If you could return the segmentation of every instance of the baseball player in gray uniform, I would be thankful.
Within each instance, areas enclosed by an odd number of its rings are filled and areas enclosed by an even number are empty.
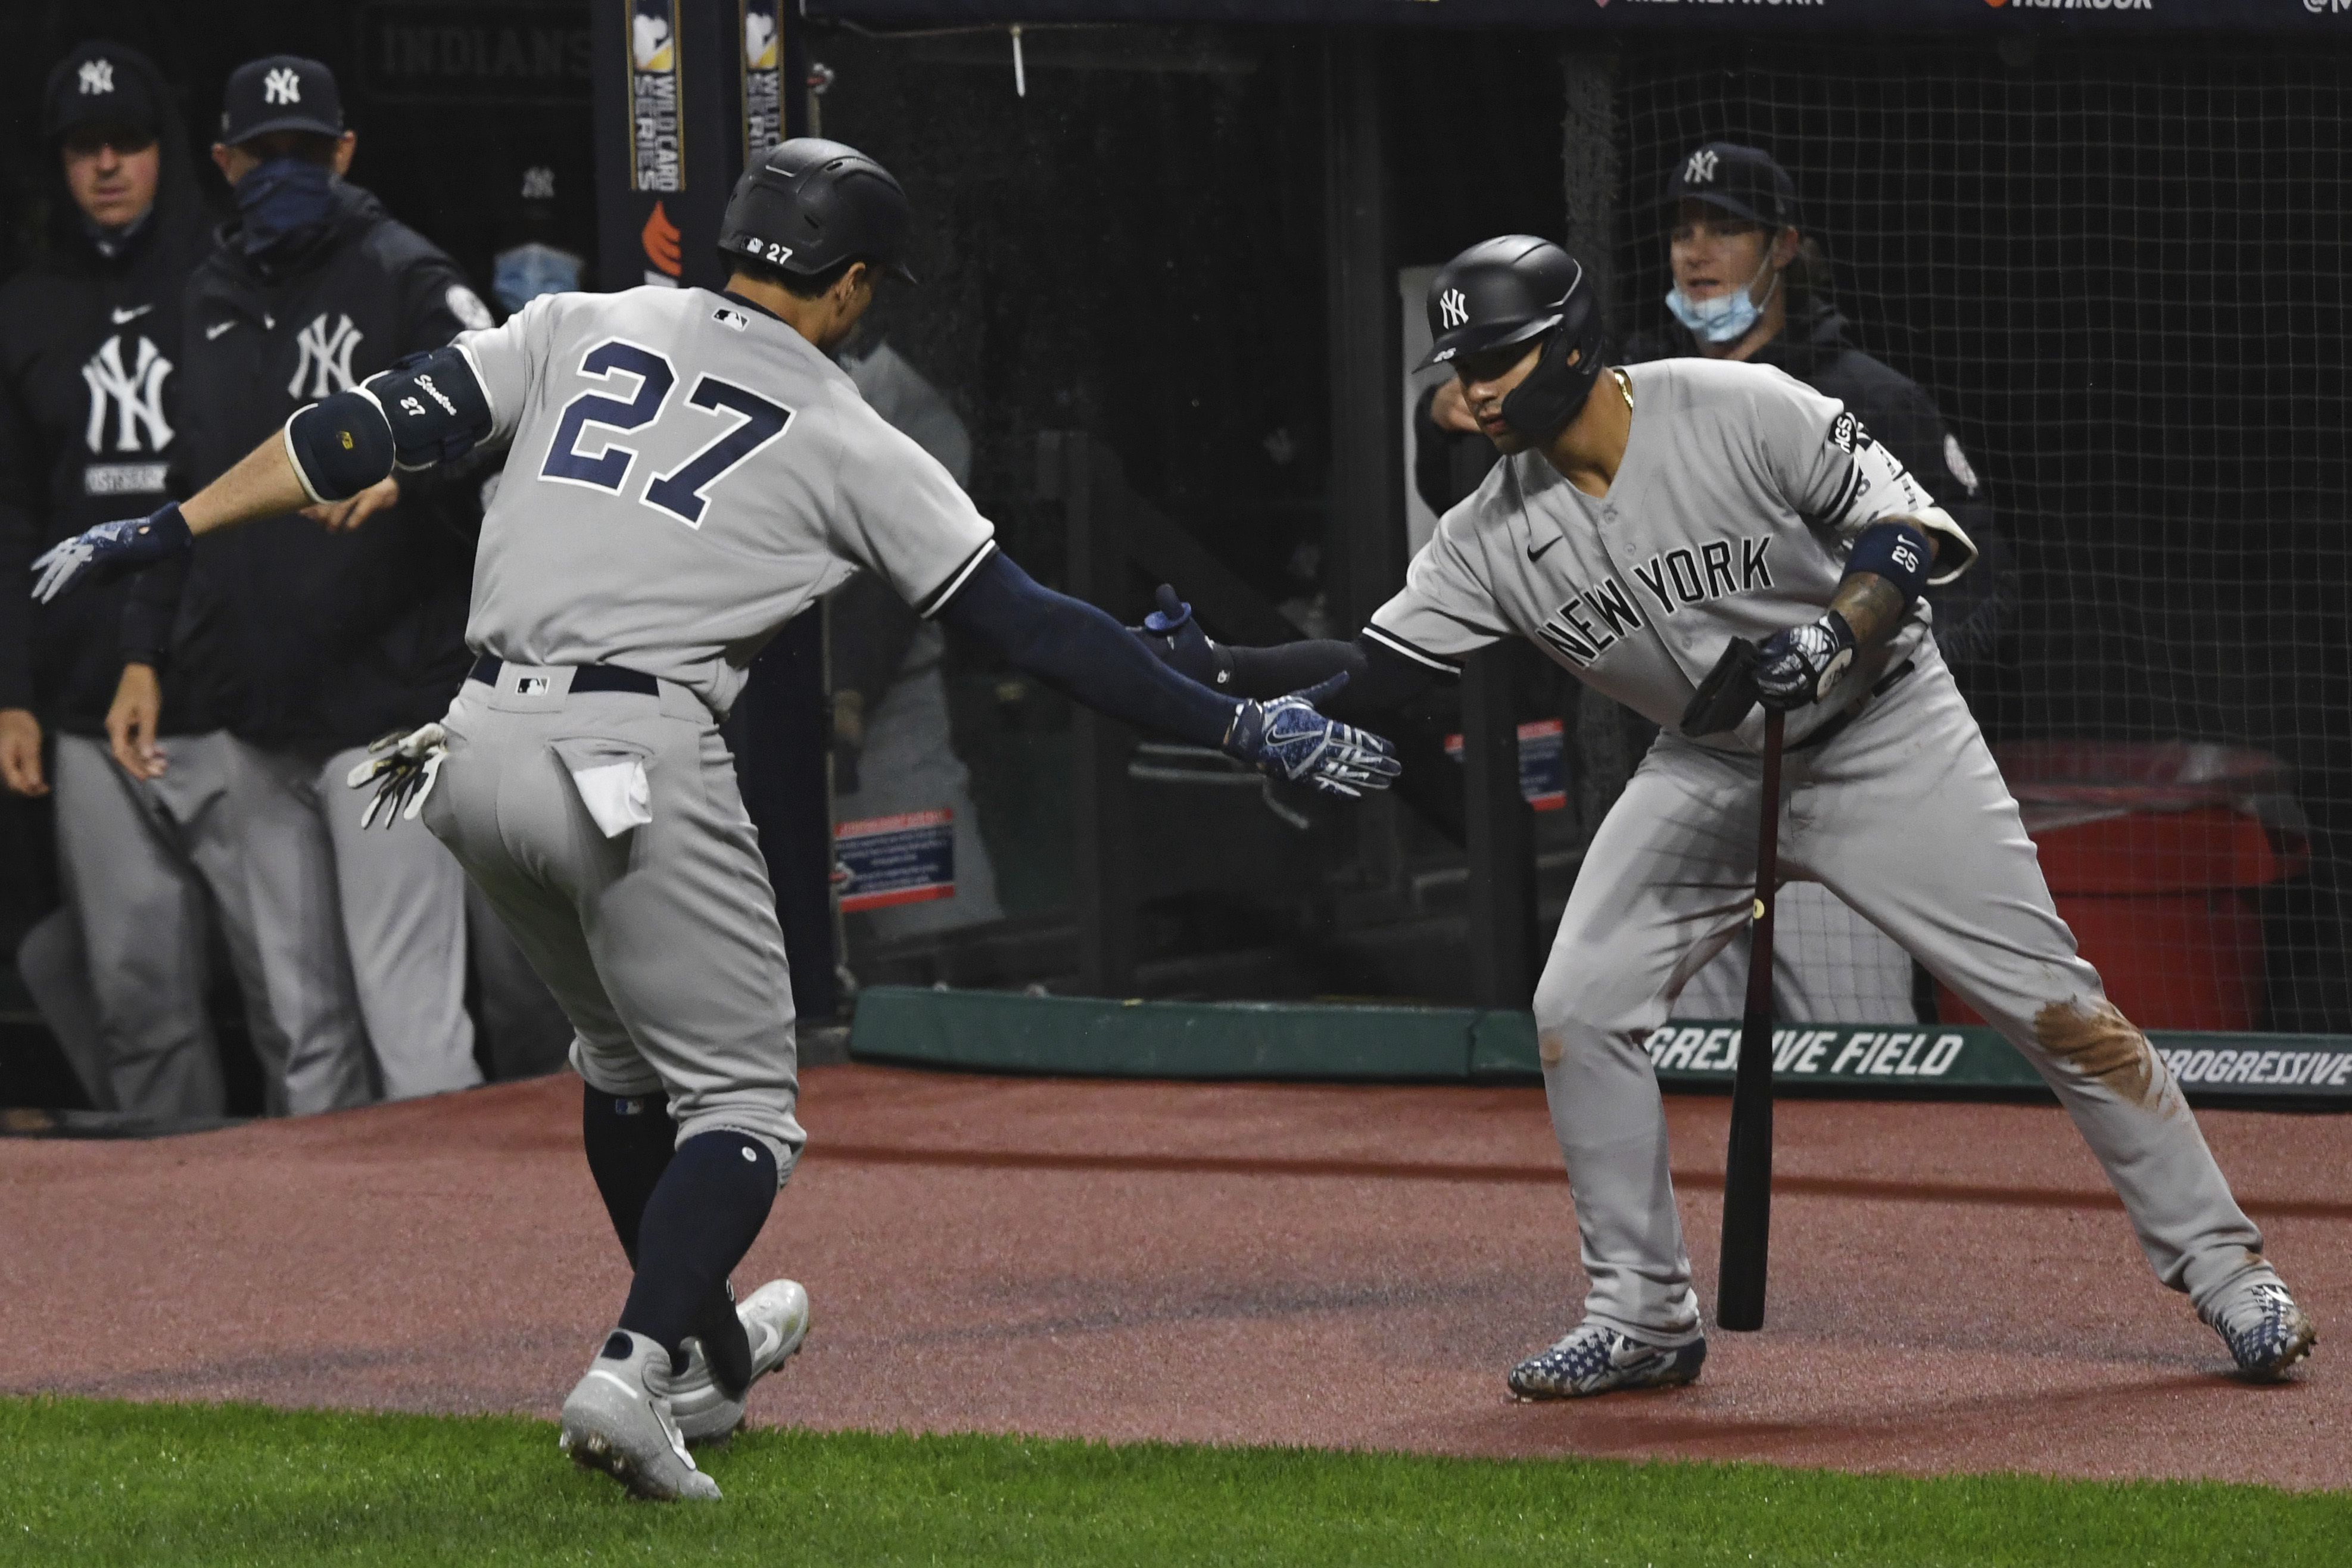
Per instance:
[[[1787,751],[1779,839],[1783,877],[1821,882],[1892,936],[2012,1041],[2047,1080],[2110,1176],[2158,1279],[2189,1296],[2249,1378],[2275,1379],[2308,1352],[2315,1332],[2263,1256],[2262,1236],[2235,1203],[2168,1069],[2110,1001],[2056,912],[2018,810],[1936,648],[1920,590],[1966,570],[1974,552],[1967,535],[1850,412],[1777,369],[1728,361],[1675,360],[1604,371],[1600,314],[1577,263],[1555,245],[1519,235],[1473,246],[1438,274],[1428,296],[1433,362],[1452,366],[1482,427],[1506,455],[1476,493],[1451,510],[1357,640],[1230,649],[1207,641],[1170,589],[1141,632],[1157,653],[1218,689],[1238,693],[1349,671],[1356,677],[1334,712],[1360,715],[1405,699],[1483,644],[1522,634],[1582,681],[1658,723],[1663,732],[1591,843],[1533,1001],[1549,1104],[1570,1178],[1591,1288],[1580,1325],[1508,1374],[1514,1393],[1537,1400],[1692,1381],[1706,1345],[1669,1176],[1664,1109],[1645,1043],[1685,983],[1745,926],[1752,897],[1765,706],[1785,714]],[[1737,727],[1686,734],[1685,709],[1715,671],[1711,691]]]
[[[717,1498],[685,1443],[732,1430],[751,1384],[797,1350],[809,1318],[804,1291],[775,1281],[736,1307],[727,1285],[801,1151],[791,989],[772,890],[719,728],[757,652],[785,623],[859,570],[877,573],[922,612],[993,643],[1024,669],[1102,710],[1340,795],[1383,787],[1398,768],[1383,741],[1322,717],[1307,695],[1237,702],[1167,670],[1108,614],[1036,586],[996,547],[992,528],[937,461],[877,415],[829,358],[867,307],[880,273],[906,273],[911,211],[882,166],[843,144],[801,138],[773,149],[737,186],[719,237],[728,290],[653,288],[540,297],[513,317],[305,409],[227,475],[180,506],[89,530],[42,557],[38,595],[166,556],[197,533],[358,493],[394,468],[449,460],[480,444],[510,446],[507,473],[483,524],[467,638],[478,661],[444,720],[385,742],[352,781],[379,783],[369,813],[423,819],[484,890],[572,1020],[588,1161],[635,1276],[614,1328],[562,1408],[563,1446],[645,1496]]]

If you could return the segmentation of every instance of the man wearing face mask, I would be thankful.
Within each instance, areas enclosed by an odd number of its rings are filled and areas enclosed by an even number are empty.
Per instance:
[[[0,783],[20,796],[54,796],[64,907],[26,938],[16,962],[100,1106],[152,1124],[219,1117],[225,1094],[206,998],[208,933],[215,911],[264,1048],[271,1034],[236,844],[226,821],[233,745],[222,727],[236,696],[220,663],[194,643],[163,673],[171,776],[138,781],[109,760],[105,719],[123,664],[120,634],[126,585],[42,606],[16,591],[0,593]],[[143,55],[109,41],[81,44],[50,71],[41,103],[43,143],[58,183],[47,253],[0,288],[0,562],[18,584],[32,553],[91,525],[150,510],[173,493],[185,415],[179,397],[183,289],[210,240],[184,131],[160,73]],[[77,1017],[95,1023],[85,1050],[75,1051]]]
[[[1991,654],[2000,615],[2001,552],[1988,497],[1973,467],[1928,393],[1913,381],[1847,340],[1848,321],[1830,298],[1828,257],[1801,229],[1793,180],[1767,151],[1717,141],[1692,150],[1675,164],[1664,193],[1674,287],[1664,299],[1667,319],[1628,340],[1625,363],[1685,357],[1748,361],[1778,367],[1845,405],[1937,497],[1979,548],[1979,570],[1926,592],[1937,646],[1961,680]],[[1777,1000],[1790,1017],[1824,1023],[1904,1020],[1914,1016],[1914,967],[1901,949],[1816,884],[1794,884],[1782,912],[1775,976]],[[1711,963],[1685,989],[1681,1007],[1689,1017],[1737,1017],[1744,1002],[1745,956],[1735,950]]]
[[[151,743],[160,707],[155,668],[171,668],[174,624],[199,612],[219,617],[249,695],[234,727],[241,764],[236,810],[256,919],[270,966],[272,1009],[290,1040],[280,1074],[286,1108],[299,1113],[357,1103],[372,1097],[370,1049],[383,1093],[398,1099],[479,1082],[464,997],[467,950],[464,878],[454,860],[414,822],[362,833],[341,782],[374,737],[425,723],[444,709],[468,666],[461,637],[471,575],[470,484],[392,477],[340,504],[275,517],[139,580],[125,635],[143,654],[125,670],[112,715],[118,761],[139,777],[161,776],[169,763]],[[215,162],[233,188],[238,211],[188,287],[183,369],[189,483],[208,483],[293,413],[492,319],[446,255],[343,179],[356,151],[332,74],[315,60],[279,55],[242,65],[228,79]]]

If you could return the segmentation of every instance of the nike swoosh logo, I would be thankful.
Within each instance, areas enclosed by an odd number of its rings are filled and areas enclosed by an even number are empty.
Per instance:
[[[207,341],[214,340],[238,324],[234,320],[229,320],[217,323],[206,329],[205,335]]]
[[[1536,560],[1559,542],[1559,537],[1555,536],[1539,549],[1531,546],[1528,551],[1528,559],[1532,561]]]
[[[151,304],[128,308],[115,308],[110,312],[112,322],[118,325],[126,324],[151,311],[154,307]]]

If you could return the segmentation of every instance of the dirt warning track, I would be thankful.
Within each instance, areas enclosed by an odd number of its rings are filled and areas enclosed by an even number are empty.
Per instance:
[[[2098,1169],[2055,1108],[1782,1103],[1769,1318],[1762,1335],[1717,1334],[1696,1388],[1538,1407],[1506,1403],[1501,1373],[1567,1327],[1583,1286],[1568,1195],[1538,1090],[1175,1084],[993,1079],[846,1066],[808,1071],[803,1113],[814,1143],[740,1280],[790,1273],[811,1287],[816,1322],[807,1352],[753,1399],[754,1421],[1531,1455],[1668,1456],[1910,1471],[2026,1469],[2082,1477],[2205,1477],[2298,1487],[2351,1487],[2352,1120],[2209,1112],[2206,1134],[2322,1333],[2315,1360],[2294,1386],[2253,1390],[2226,1380],[2221,1343],[2150,1277]],[[578,1085],[562,1077],[358,1113],[145,1144],[0,1141],[0,1390],[551,1415],[616,1311],[626,1276],[577,1149]],[[1669,1101],[1685,1227],[1710,1302],[1727,1101]]]

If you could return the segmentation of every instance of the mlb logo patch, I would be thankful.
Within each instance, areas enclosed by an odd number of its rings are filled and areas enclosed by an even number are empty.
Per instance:
[[[531,675],[518,676],[516,690],[518,696],[534,696],[546,694],[551,688],[550,677]]]

